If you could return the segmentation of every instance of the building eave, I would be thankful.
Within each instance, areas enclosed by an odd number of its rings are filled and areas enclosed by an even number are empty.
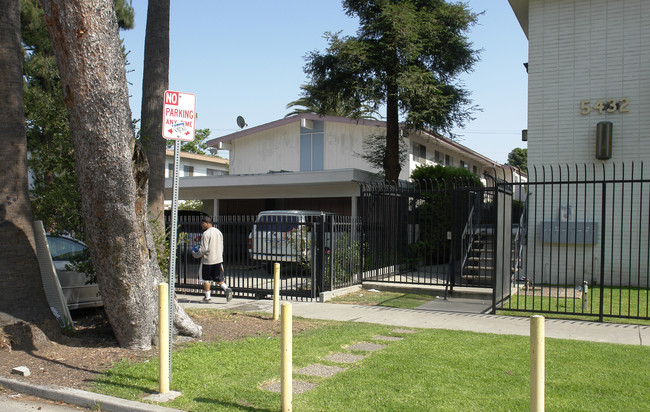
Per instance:
[[[518,20],[523,31],[528,39],[529,14],[529,0],[508,0],[514,13]]]

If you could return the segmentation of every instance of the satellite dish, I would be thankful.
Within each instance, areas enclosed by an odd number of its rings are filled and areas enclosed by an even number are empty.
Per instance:
[[[236,119],[237,125],[242,129],[247,126],[247,124],[242,116],[238,116]]]

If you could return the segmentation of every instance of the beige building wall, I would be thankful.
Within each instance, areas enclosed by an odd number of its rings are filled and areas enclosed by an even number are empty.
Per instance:
[[[650,0],[529,0],[529,52],[528,165],[566,164],[602,162],[596,159],[596,124],[601,121],[613,122],[613,157],[605,163],[645,160],[650,157],[650,146],[647,132],[650,128],[650,18]]]
[[[650,0],[529,0],[528,21],[529,55],[528,161],[530,181],[573,181],[577,179],[597,180],[632,177],[632,162],[636,162],[635,176],[640,177],[640,162],[650,157]],[[602,187],[597,183],[584,188],[566,185],[532,187],[530,199],[528,273],[539,283],[555,283],[575,272],[575,284],[600,278],[601,264],[605,267],[605,279],[621,279],[623,284],[648,285],[648,263],[646,258],[638,258],[648,254],[648,187],[640,184],[614,187],[608,184],[606,196],[606,225],[602,233]],[[597,240],[594,244],[580,244],[542,240],[541,225],[557,223],[561,220],[561,212],[565,206],[571,207],[570,221],[579,224],[595,224],[598,229]],[[612,158],[607,160],[596,159],[596,127],[601,120],[613,123]],[[604,241],[604,263],[600,258]]]

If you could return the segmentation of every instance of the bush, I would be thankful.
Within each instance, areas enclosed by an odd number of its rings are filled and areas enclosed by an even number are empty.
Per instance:
[[[447,238],[447,232],[451,231],[455,240],[461,234],[469,213],[469,191],[454,191],[455,188],[482,188],[483,184],[478,177],[464,168],[437,166],[419,166],[412,172],[411,177],[421,190],[418,204],[413,206],[416,217],[414,223],[419,224],[419,236],[413,244],[409,245],[409,262],[411,267],[415,266],[419,261],[427,265],[445,263],[449,261],[450,251],[450,243]],[[454,214],[460,218],[453,220]]]

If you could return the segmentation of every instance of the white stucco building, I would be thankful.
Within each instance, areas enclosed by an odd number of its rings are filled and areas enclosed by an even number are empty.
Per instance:
[[[229,151],[229,175],[199,177],[181,180],[180,197],[204,200],[207,212],[213,215],[255,214],[262,210],[281,209],[305,209],[330,211],[348,216],[358,216],[359,183],[377,180],[380,170],[373,167],[362,158],[364,140],[373,135],[385,135],[386,122],[307,114],[299,114],[209,140],[208,145]],[[441,164],[466,168],[479,176],[486,172],[494,175],[494,168],[501,167],[498,163],[448,138],[431,134],[419,133],[405,136],[408,154],[407,164],[402,165],[400,180],[408,180],[412,170],[419,165]]]

